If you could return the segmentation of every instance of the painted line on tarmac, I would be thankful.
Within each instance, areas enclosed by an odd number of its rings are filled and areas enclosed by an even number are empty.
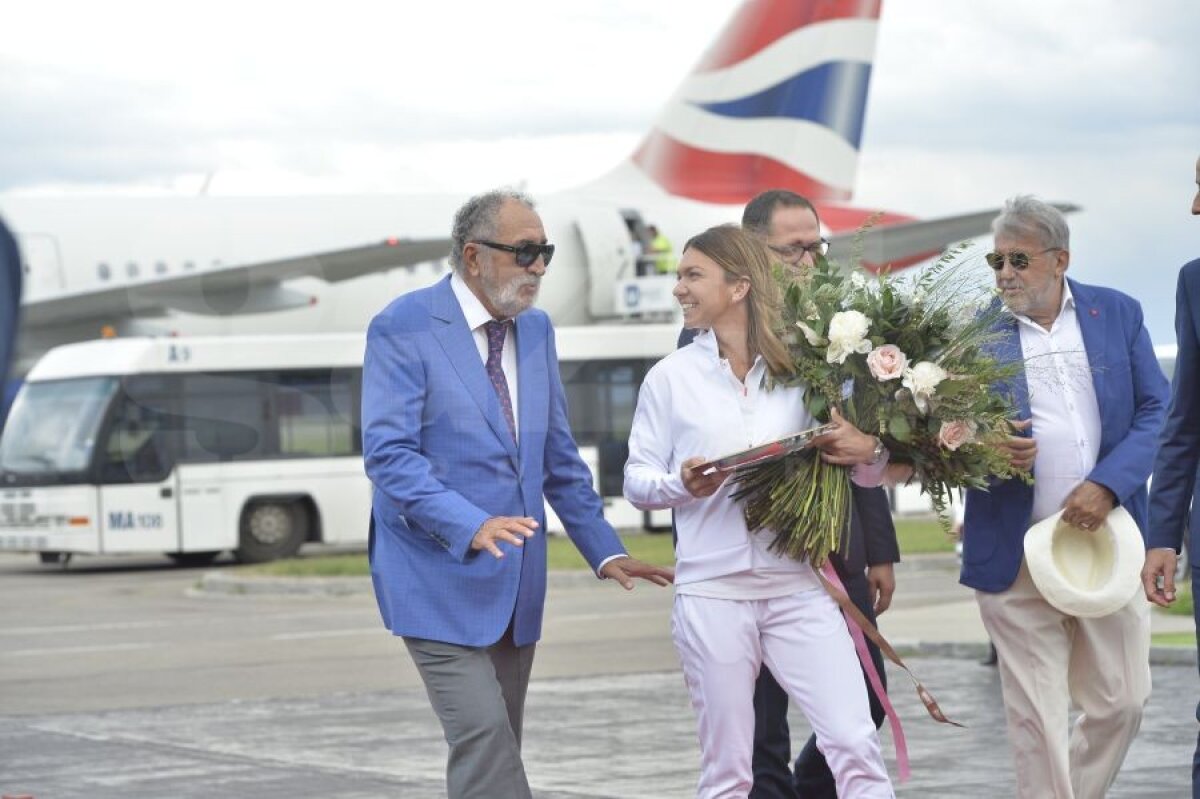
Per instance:
[[[296,640],[318,639],[336,637],[360,635],[370,635],[379,636],[383,628],[379,626],[368,628],[328,630],[290,633],[280,633],[271,636],[271,640],[281,641]]]
[[[122,630],[156,628],[175,625],[171,622],[163,621],[144,621],[142,622],[118,622],[78,625],[57,625],[32,627],[0,629],[0,635],[29,635],[52,634],[95,631],[102,630]]]
[[[141,650],[153,648],[159,645],[152,643],[125,643],[117,644],[33,649],[17,650],[6,652],[0,652],[0,657],[22,657],[73,654],[77,654]]]
[[[652,609],[594,613],[565,613],[557,614],[552,617],[548,614],[544,620],[548,623],[574,622],[581,621],[599,621],[623,618],[641,618],[664,617],[664,610],[657,608]]]

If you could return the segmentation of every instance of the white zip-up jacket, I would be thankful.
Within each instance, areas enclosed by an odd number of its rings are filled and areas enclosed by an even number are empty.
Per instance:
[[[682,462],[693,457],[714,458],[762,444],[814,426],[814,419],[805,407],[803,387],[766,387],[766,362],[758,356],[743,382],[736,379],[727,362],[719,356],[715,335],[705,330],[690,344],[668,355],[651,369],[641,387],[629,441],[630,454],[624,472],[624,496],[636,507],[643,510],[674,509],[677,534],[675,585],[678,592],[723,598],[762,599],[820,587],[810,564],[777,555],[767,550],[775,532],[766,529],[750,534],[744,519],[742,504],[729,497],[735,489],[730,480],[709,497],[695,498],[684,487],[680,472]],[[878,486],[886,460],[876,466],[854,468],[855,483]]]

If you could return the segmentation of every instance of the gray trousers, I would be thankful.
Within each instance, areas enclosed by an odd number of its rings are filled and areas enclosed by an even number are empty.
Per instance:
[[[441,723],[449,749],[447,768],[447,799],[532,799],[520,754],[523,709],[535,648],[534,644],[518,647],[513,644],[510,628],[498,642],[488,647],[469,647],[409,637],[403,639],[422,678],[432,706]]]

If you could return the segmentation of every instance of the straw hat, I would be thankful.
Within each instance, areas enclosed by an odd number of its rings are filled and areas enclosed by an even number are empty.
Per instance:
[[[1140,575],[1145,556],[1144,542],[1136,523],[1124,508],[1116,507],[1098,530],[1084,530],[1061,521],[1061,511],[1031,527],[1024,536],[1024,549],[1027,566],[1034,583],[1046,601],[1065,614],[1078,617],[1093,618],[1111,614],[1129,602],[1141,588]]]

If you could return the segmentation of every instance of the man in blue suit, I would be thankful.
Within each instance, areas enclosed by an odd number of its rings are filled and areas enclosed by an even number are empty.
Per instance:
[[[1149,647],[1149,605],[1140,594],[1119,611],[1099,619],[1066,616],[1044,600],[1032,582],[1023,557],[1023,537],[1029,526],[1062,510],[1062,521],[1085,530],[1097,530],[1114,507],[1121,504],[1146,531],[1146,482],[1152,467],[1168,387],[1156,360],[1139,303],[1118,291],[1068,280],[1069,231],[1059,210],[1029,196],[1011,198],[993,225],[995,251],[987,254],[1001,299],[1010,313],[1001,326],[996,352],[1000,359],[1025,362],[1021,375],[1002,390],[1011,395],[1020,415],[1007,448],[1013,466],[1033,471],[1032,485],[1018,479],[994,480],[988,491],[969,490],[965,510],[962,583],[975,589],[982,619],[997,649],[1010,743],[1015,761],[1019,797],[1100,797],[1106,794],[1137,731],[1150,690]],[[1068,736],[1068,708],[1073,703],[1081,711]]]
[[[1146,560],[1142,576],[1146,597],[1164,608],[1175,600],[1176,558],[1182,547],[1185,527],[1189,530],[1189,550],[1192,556],[1192,596],[1200,596],[1200,569],[1195,559],[1200,551],[1200,514],[1191,515],[1197,489],[1197,468],[1200,463],[1200,258],[1183,265],[1178,278],[1175,322],[1178,347],[1172,397],[1161,438],[1161,445],[1155,465],[1149,504],[1149,529]],[[1199,736],[1192,771],[1193,799],[1200,799],[1200,740]],[[1200,217],[1200,162],[1198,158],[1196,166],[1197,193],[1191,207],[1192,214]],[[1200,603],[1196,603],[1198,624],[1200,628]],[[1200,720],[1199,704],[1196,718]]]
[[[5,406],[5,388],[14,354],[18,326],[22,276],[22,267],[15,239],[0,219],[0,428],[2,428],[5,414],[7,410]]]
[[[673,574],[629,558],[610,525],[571,435],[550,322],[545,313],[531,308],[554,251],[530,200],[517,192],[495,191],[472,198],[457,212],[452,233],[452,277],[394,300],[370,324],[363,376],[364,465],[374,487],[369,553],[377,600],[385,625],[406,642],[448,741],[447,792],[451,799],[531,796],[520,755],[523,707],[535,646],[541,631],[547,569],[543,498],[548,499],[576,546],[597,573],[632,589],[635,576],[666,586]]]

